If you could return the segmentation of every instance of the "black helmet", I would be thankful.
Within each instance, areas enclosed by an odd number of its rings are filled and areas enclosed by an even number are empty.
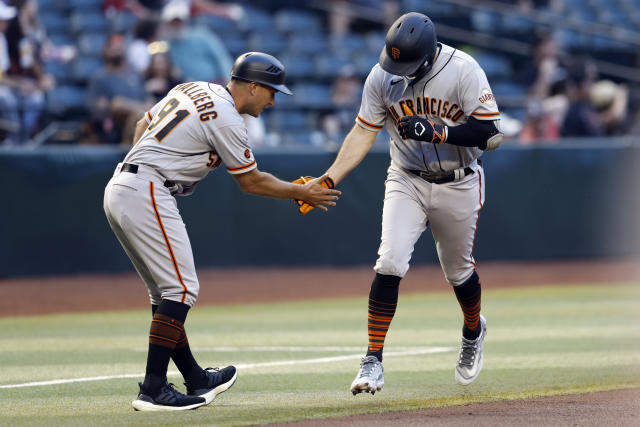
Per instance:
[[[426,72],[422,69],[420,74],[424,75],[431,69],[437,48],[437,40],[434,26],[429,17],[420,13],[412,12],[403,15],[396,20],[387,32],[385,45],[379,57],[379,64],[386,71],[397,76],[408,76],[418,72],[421,66],[426,63],[428,68]]]
[[[231,77],[246,81],[259,83],[270,87],[288,95],[292,95],[292,92],[284,85],[285,77],[285,73],[283,64],[273,56],[259,52],[249,52],[241,55],[236,59],[231,72]]]

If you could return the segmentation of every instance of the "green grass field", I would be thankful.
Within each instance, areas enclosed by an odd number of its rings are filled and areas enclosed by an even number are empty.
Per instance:
[[[460,338],[461,314],[452,292],[402,295],[385,347],[385,388],[375,395],[350,395],[349,388],[366,345],[366,295],[357,299],[216,307],[198,307],[190,313],[187,323],[190,344],[203,367],[236,364],[240,374],[235,386],[206,407],[184,413],[136,413],[131,406],[145,365],[149,310],[0,319],[0,425],[9,425],[209,425],[213,424],[244,425],[454,405],[469,403],[604,390],[640,386],[640,283],[629,285],[550,287],[484,291],[482,308],[488,322],[484,371],[475,383],[467,387],[456,385],[453,372]],[[74,382],[15,387],[19,384],[75,378]],[[169,379],[184,390],[180,376],[172,375]],[[78,378],[106,377],[98,380],[78,382]]]

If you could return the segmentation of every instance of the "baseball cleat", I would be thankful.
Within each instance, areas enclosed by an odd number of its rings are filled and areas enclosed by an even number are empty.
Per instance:
[[[461,347],[455,373],[456,382],[461,385],[466,385],[470,384],[476,379],[483,367],[483,344],[487,331],[486,319],[480,314],[480,320],[481,334],[474,340],[468,340],[462,337]]]
[[[173,384],[165,382],[161,387],[159,393],[153,398],[148,391],[144,389],[143,384],[139,382],[140,392],[136,400],[132,402],[133,408],[138,411],[175,411],[195,409],[206,404],[205,398],[197,396],[187,396],[175,390]]]
[[[228,366],[224,368],[207,368],[203,371],[207,379],[207,385],[197,388],[189,383],[185,383],[188,396],[198,396],[204,398],[207,405],[213,401],[217,395],[229,389],[235,382],[237,378],[237,369],[233,366]]]
[[[382,364],[378,360],[376,356],[370,355],[372,356],[367,356],[361,359],[360,370],[351,385],[351,392],[355,395],[364,392],[368,392],[374,395],[376,391],[380,391],[384,385],[383,368]]]

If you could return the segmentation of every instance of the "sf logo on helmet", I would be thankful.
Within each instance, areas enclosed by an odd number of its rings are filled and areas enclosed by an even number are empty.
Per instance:
[[[419,136],[421,136],[424,132],[426,130],[425,126],[421,123],[420,122],[416,122],[414,130],[416,135]]]
[[[400,56],[400,50],[398,48],[394,47],[393,46],[391,50],[392,56],[396,61]]]

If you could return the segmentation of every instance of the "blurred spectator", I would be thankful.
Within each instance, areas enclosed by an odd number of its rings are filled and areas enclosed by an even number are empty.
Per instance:
[[[338,36],[344,36],[348,34],[350,30],[355,30],[354,24],[357,20],[356,18],[362,15],[362,10],[375,11],[376,20],[382,18],[381,27],[387,27],[394,22],[400,11],[400,2],[393,0],[329,0],[328,21],[329,33]],[[372,19],[367,19],[364,25],[364,30],[370,30],[372,23]]]
[[[609,80],[602,80],[595,83],[591,88],[589,96],[592,105],[598,113],[606,134],[610,136],[621,135],[624,131],[623,126],[625,125],[628,111],[627,110],[629,94],[626,86],[622,84],[617,84]]]
[[[596,70],[594,65],[588,61],[584,61],[573,65],[571,72],[569,74],[569,83],[568,87],[569,99],[569,107],[561,131],[562,136],[567,137],[585,137],[600,136],[604,135],[604,126],[600,116],[591,103],[590,95],[592,86],[596,75]]]
[[[113,18],[123,11],[129,12],[141,19],[153,19],[154,17],[158,17],[162,8],[166,2],[166,0],[104,0],[102,7],[107,17],[111,19]]]
[[[322,121],[322,128],[328,139],[327,143],[331,145],[339,144],[347,133],[352,128],[354,118],[357,112],[361,96],[362,80],[352,65],[347,65],[341,68],[333,83],[332,92],[332,102],[336,108],[333,113],[325,116]]]
[[[135,26],[133,35],[134,39],[129,45],[127,49],[127,60],[132,69],[142,75],[149,67],[151,60],[151,44],[158,40],[159,32],[159,26],[156,20],[150,19],[141,19]]]
[[[18,136],[19,140],[25,142],[38,130],[39,120],[45,108],[45,93],[54,87],[55,79],[44,71],[43,62],[44,49],[47,42],[45,31],[38,18],[38,8],[36,0],[17,0],[16,4],[18,15],[11,20],[7,32],[7,40],[11,65],[7,74],[16,84],[14,91],[21,114],[20,131]]]
[[[145,87],[147,94],[153,97],[155,102],[161,100],[169,90],[181,82],[177,69],[172,66],[170,59],[166,52],[159,52],[152,55],[149,67],[145,73]]]
[[[550,95],[551,86],[554,80],[557,80],[559,74],[566,73],[566,66],[562,63],[559,48],[555,39],[551,33],[543,33],[539,38],[534,50],[534,55],[531,61],[520,74],[523,83],[529,87],[529,92],[531,96],[537,99],[543,99]]]
[[[8,146],[19,142],[18,135],[20,119],[18,113],[18,101],[14,95],[12,88],[18,85],[9,77],[6,74],[10,66],[10,60],[7,40],[5,36],[8,26],[9,21],[17,15],[17,10],[13,7],[9,7],[0,1],[0,141]]]
[[[521,144],[528,144],[534,142],[556,142],[560,137],[560,130],[564,121],[569,105],[567,72],[557,74],[557,81],[553,81],[551,85],[551,95],[544,99],[530,98],[527,103],[527,116],[519,138]]]
[[[140,111],[144,111],[152,105],[151,99],[147,97],[141,77],[135,73],[131,72],[125,60],[125,40],[122,34],[114,34],[107,39],[103,51],[104,68],[91,78],[88,89],[87,106],[91,113],[93,129],[101,142],[130,144],[135,122],[139,117]]]
[[[186,81],[208,81],[225,84],[229,77],[229,72],[233,64],[232,58],[219,38],[205,27],[192,28],[189,24],[190,9],[188,4],[182,1],[174,1],[167,4],[162,12],[162,19],[165,24],[164,33],[169,44],[169,56]]]

